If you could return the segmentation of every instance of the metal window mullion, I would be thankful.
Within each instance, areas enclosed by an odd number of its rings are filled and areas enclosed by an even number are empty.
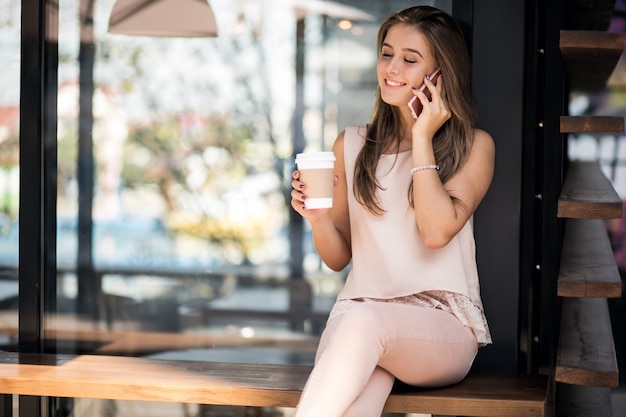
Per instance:
[[[48,0],[22,0],[20,88],[20,156],[19,257],[19,310],[18,347],[21,361],[27,362],[30,354],[44,352],[44,316],[48,283],[55,281],[56,271],[56,122],[57,72],[58,52],[58,3]],[[45,413],[47,402],[42,397],[19,396],[19,417],[38,417]]]

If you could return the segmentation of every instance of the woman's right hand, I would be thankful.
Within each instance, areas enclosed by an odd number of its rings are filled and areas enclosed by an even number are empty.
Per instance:
[[[292,175],[291,206],[296,212],[309,221],[313,236],[313,244],[319,256],[328,267],[335,271],[340,271],[348,265],[351,259],[351,237],[347,187],[345,173],[343,141],[345,132],[341,132],[333,145],[333,151],[336,156],[333,195],[333,207],[320,209],[305,209],[306,191],[306,184],[301,181],[300,172],[296,170]]]
[[[292,174],[292,179],[291,204],[292,208],[302,216],[311,222],[315,222],[330,214],[330,208],[312,209],[306,209],[305,205],[305,201],[307,197],[305,193],[306,188],[306,184],[300,181],[300,174],[298,170],[295,170]],[[334,185],[337,185],[338,180],[335,176],[334,181]]]

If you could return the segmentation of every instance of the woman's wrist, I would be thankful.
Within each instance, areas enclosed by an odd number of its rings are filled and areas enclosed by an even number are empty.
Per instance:
[[[412,146],[412,158],[413,166],[428,165],[436,164],[432,143],[432,139],[422,136],[414,136]]]
[[[439,171],[440,167],[436,164],[423,164],[421,165],[417,165],[411,168],[410,170],[410,174],[412,175],[417,172],[419,171],[426,170],[432,170]]]
[[[331,226],[334,228],[334,224],[331,217],[329,209],[323,209],[329,212],[319,217],[307,218],[313,230],[319,230],[321,231]]]
[[[427,135],[421,135],[423,134],[416,135],[414,134],[412,138],[412,145],[414,149],[426,149],[431,148],[432,150],[432,145],[433,137],[431,137]]]

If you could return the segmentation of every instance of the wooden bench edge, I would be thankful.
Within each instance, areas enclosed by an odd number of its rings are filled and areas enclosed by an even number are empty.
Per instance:
[[[0,393],[40,396],[187,403],[263,407],[267,406],[292,408],[296,406],[311,368],[305,365],[234,363],[166,360],[102,355],[36,355],[28,357],[29,363],[20,363],[20,354],[5,352],[0,354]],[[435,389],[403,389],[392,392],[384,409],[390,412],[445,414],[493,417],[504,414],[508,416],[544,416],[547,400],[548,377],[542,376],[487,374],[470,373],[462,382],[451,386]]]

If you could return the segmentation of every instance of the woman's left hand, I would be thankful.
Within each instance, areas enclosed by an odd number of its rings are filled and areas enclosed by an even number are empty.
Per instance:
[[[436,86],[427,76],[424,81],[431,95],[431,100],[429,100],[425,93],[418,89],[414,90],[414,94],[418,97],[422,105],[422,110],[415,122],[412,128],[413,137],[426,137],[432,139],[435,134],[446,121],[450,119],[451,113],[447,106],[445,98],[444,83],[443,76],[438,77]]]

